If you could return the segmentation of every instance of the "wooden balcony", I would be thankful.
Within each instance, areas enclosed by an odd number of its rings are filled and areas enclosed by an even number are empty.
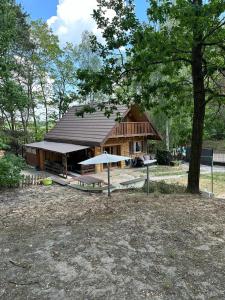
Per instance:
[[[120,122],[122,123],[118,123],[112,132],[111,137],[120,137],[135,136],[139,136],[143,135],[144,136],[148,135],[152,135],[153,133],[150,123],[146,122]]]

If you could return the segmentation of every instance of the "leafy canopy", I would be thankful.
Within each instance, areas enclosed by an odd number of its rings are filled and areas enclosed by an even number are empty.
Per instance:
[[[147,109],[162,104],[161,100],[165,99],[161,109],[167,112],[179,111],[180,105],[191,106],[192,98],[192,50],[198,38],[203,47],[203,67],[206,95],[206,103],[212,99],[218,102],[223,100],[225,96],[221,82],[225,80],[224,75],[225,63],[224,58],[225,42],[225,4],[224,0],[202,1],[179,0],[175,1],[164,0],[162,1],[150,0],[147,12],[148,22],[141,23],[136,17],[134,4],[132,0],[127,1],[121,0],[99,0],[98,9],[94,11],[93,16],[103,33],[104,42],[100,43],[94,35],[92,39],[92,50],[100,55],[103,62],[102,68],[97,73],[90,70],[80,70],[79,75],[81,80],[80,89],[81,94],[88,93],[92,90],[97,91],[101,90],[106,95],[111,105],[118,103],[131,103],[135,102]],[[110,20],[106,13],[108,9],[114,10],[114,17]]]

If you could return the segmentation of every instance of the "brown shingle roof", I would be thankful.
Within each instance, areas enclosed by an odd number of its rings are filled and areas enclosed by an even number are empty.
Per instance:
[[[93,113],[85,113],[84,118],[76,116],[76,111],[80,109],[79,105],[74,107],[70,108],[68,112],[58,121],[54,128],[47,133],[44,140],[48,140],[60,142],[64,142],[77,143],[81,145],[100,145],[115,125],[116,123],[115,119],[116,117],[116,113],[119,112],[123,117],[128,110],[127,106],[118,106],[116,111],[108,118],[107,118],[102,111],[97,111]]]

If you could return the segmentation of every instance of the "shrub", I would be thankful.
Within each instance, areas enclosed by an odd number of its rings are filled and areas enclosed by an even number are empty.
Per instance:
[[[170,164],[172,160],[172,156],[170,152],[165,150],[157,150],[156,157],[157,163],[160,165],[170,165]]]
[[[4,143],[2,139],[0,139],[0,150],[9,150],[10,148],[10,146],[5,143]]]
[[[164,181],[154,182],[156,181],[150,181],[149,184],[149,193],[153,193],[170,194],[174,194],[172,193],[180,194],[185,193],[185,187],[181,186],[177,184],[169,184]],[[143,187],[143,189],[146,193],[147,191],[147,181],[146,181]]]
[[[23,159],[12,154],[8,154],[0,160],[0,188],[13,187],[14,187],[18,186],[21,179],[22,178],[21,171],[25,166],[25,163]]]

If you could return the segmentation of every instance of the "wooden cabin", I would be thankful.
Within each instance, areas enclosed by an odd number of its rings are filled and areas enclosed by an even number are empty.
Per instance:
[[[111,154],[128,156],[133,158],[147,153],[147,140],[162,140],[146,113],[140,111],[137,106],[132,106],[128,109],[127,106],[118,106],[116,110],[108,119],[101,110],[93,113],[85,113],[83,117],[77,117],[76,112],[80,110],[82,106],[74,106],[58,121],[54,128],[45,135],[44,141],[28,144],[25,145],[25,156],[27,163],[36,167],[42,170],[47,170],[66,175],[68,171],[84,174],[90,172],[98,172],[103,171],[104,165],[88,166],[78,165],[79,162],[86,159],[101,154],[104,150]],[[125,162],[114,163],[114,165],[122,168],[125,166]],[[115,121],[118,111],[121,117],[120,123]]]

